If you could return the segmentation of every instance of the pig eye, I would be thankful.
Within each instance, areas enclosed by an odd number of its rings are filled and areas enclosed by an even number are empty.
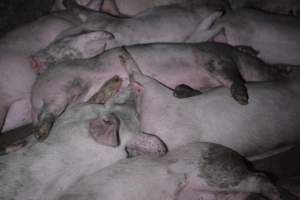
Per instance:
[[[112,122],[107,119],[103,119],[102,121],[106,124],[108,125],[112,125]]]

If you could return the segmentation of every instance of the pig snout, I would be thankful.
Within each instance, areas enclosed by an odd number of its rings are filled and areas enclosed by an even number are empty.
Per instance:
[[[47,65],[47,61],[43,59],[36,56],[31,56],[30,59],[31,66],[33,70],[37,73],[42,73],[46,68],[45,66]]]

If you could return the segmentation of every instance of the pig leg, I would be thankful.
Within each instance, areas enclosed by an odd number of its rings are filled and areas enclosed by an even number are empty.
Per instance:
[[[177,85],[174,90],[173,95],[178,98],[186,98],[199,95],[203,93],[202,92],[194,89],[184,84],[179,84],[181,85]]]
[[[212,26],[216,20],[220,18],[223,14],[223,12],[221,11],[215,11],[217,12],[213,12],[211,15],[207,17],[201,22],[200,26],[196,27],[196,28],[191,35],[188,36],[184,41],[188,43],[199,42],[199,39],[197,38],[207,38],[202,40],[204,41],[207,41],[217,34],[220,31],[216,29],[211,29]]]
[[[49,112],[46,112],[41,115],[43,116],[38,118],[40,118],[38,123],[37,124],[34,129],[34,135],[38,141],[42,142],[43,141],[49,136],[50,129],[51,129],[54,123],[55,119],[55,115],[53,113]]]
[[[86,25],[84,24],[82,25],[80,25],[76,27],[72,27],[64,31],[57,36],[56,37],[54,41],[55,42],[64,38],[68,36],[71,36],[78,35],[84,31],[85,31],[85,29]],[[94,30],[89,30],[92,31]],[[95,29],[94,31],[96,31]]]
[[[214,78],[215,78],[222,84],[226,87],[230,88],[231,93],[232,97],[242,105],[247,105],[248,103],[248,96],[247,89],[245,86],[244,81],[236,65],[233,61],[217,59],[212,59],[206,66],[206,70],[210,72]]]
[[[66,30],[61,33],[56,37],[54,42],[55,42],[62,39],[63,38],[70,36],[77,36],[83,33],[93,32],[98,31],[102,31],[103,29],[102,25],[99,25],[99,23],[92,22],[88,22],[86,23],[82,23],[84,24],[74,27],[72,27]],[[111,36],[113,34],[103,31]]]
[[[122,85],[122,80],[119,76],[115,76],[109,80],[105,82],[98,92],[94,95],[88,100],[88,103],[103,104],[105,103],[113,96],[118,92]]]

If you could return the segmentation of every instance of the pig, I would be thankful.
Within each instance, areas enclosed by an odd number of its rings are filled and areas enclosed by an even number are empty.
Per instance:
[[[139,67],[129,60],[127,66],[131,72],[131,78],[135,74],[134,79],[144,86],[143,100],[141,102],[141,123],[142,131],[155,134],[163,140],[170,150],[178,146],[190,143],[196,140],[215,143],[224,145],[233,149],[249,159],[252,160],[269,156],[285,150],[297,144],[300,138],[298,133],[300,126],[297,122],[300,116],[300,109],[298,105],[300,96],[299,79],[299,70],[295,70],[290,76],[290,78],[280,81],[246,84],[252,100],[247,106],[241,106],[233,102],[223,88],[219,88],[208,92],[204,94],[184,99],[177,99],[173,97],[173,91],[154,79],[141,73],[132,73],[134,70],[138,72]]]
[[[32,67],[30,60],[30,56],[48,45],[61,32],[66,29],[79,24],[80,22],[73,13],[66,11],[54,13],[47,16],[42,17],[31,23],[27,24],[8,33],[0,39],[0,92],[1,96],[0,105],[0,131],[4,132],[31,122],[31,109],[30,96],[31,88],[36,77],[36,72]]]
[[[165,144],[157,136],[140,132],[139,119],[140,114],[136,106],[141,94],[139,87],[133,83],[127,88],[111,98],[103,104],[98,104],[98,102],[90,101],[86,104],[77,105],[65,112],[52,128],[53,133],[46,143],[37,143],[33,136],[29,138],[26,146],[18,151],[0,157],[0,178],[1,182],[0,191],[0,200],[6,200],[10,199],[19,200],[53,200],[61,194],[66,189],[78,181],[81,176],[85,176],[110,165],[129,156],[145,155],[146,154],[154,155],[158,157],[164,155],[167,151]],[[114,126],[119,126],[116,130]]]
[[[212,1],[206,0],[151,0],[153,1],[145,0],[103,0],[103,4],[102,5],[101,10],[117,16],[133,16],[142,12],[148,9],[161,6],[176,4],[184,4],[196,6],[207,6],[222,10],[230,11],[231,10],[230,5],[227,1],[228,0],[216,0]]]
[[[180,200],[222,200],[226,199],[235,200],[261,200],[268,199],[272,200],[287,199],[298,199],[298,198],[284,191],[270,182],[264,174],[251,171],[246,163],[244,158],[234,151],[221,145],[211,143],[199,142],[194,143],[181,146],[169,152],[164,157],[150,156],[140,156],[129,159],[125,159],[89,175],[81,177],[77,182],[65,191],[57,200],[98,200],[102,199],[117,200],[125,199],[136,200],[144,199],[151,200],[173,199]]]
[[[269,14],[258,10],[250,9],[241,9],[225,14],[221,19],[216,22],[212,29],[219,29],[219,33],[214,38],[215,41],[224,42],[234,45],[245,45],[250,46],[259,52],[258,57],[269,63],[282,63],[294,65],[299,65],[300,61],[300,51],[299,47],[300,41],[300,20],[295,17]]]
[[[298,131],[300,127],[296,122],[300,114],[298,103],[300,95],[299,90],[299,70],[295,70],[290,78],[280,81],[257,83],[249,83],[247,87],[250,95],[253,96],[253,100],[248,106],[242,107],[230,100],[229,96],[224,89],[220,88],[201,95],[183,99],[177,99],[173,97],[173,91],[156,80],[139,72],[135,74],[134,79],[139,83],[144,86],[143,100],[141,102],[141,121],[142,131],[155,134],[163,140],[170,150],[178,146],[190,143],[196,140],[221,144],[231,148],[245,156],[251,160],[269,156],[285,150],[293,146],[299,142]],[[139,71],[139,70],[131,55],[125,63],[132,79],[134,70]]]
[[[77,2],[81,5],[85,7],[90,8],[90,9],[98,11],[101,10],[101,7],[103,3],[103,0],[76,0],[76,2]],[[64,10],[66,9],[64,5],[63,4],[63,0],[55,0],[52,7],[52,11],[57,11]]]
[[[82,7],[72,0],[64,0],[66,6],[74,12],[83,22],[81,25],[71,28],[61,33],[52,44],[55,46],[60,42],[60,46],[56,51],[60,51],[65,48],[69,49],[69,56],[72,57],[73,55],[78,53],[75,49],[72,38],[83,33],[90,32],[94,33],[95,37],[94,41],[87,45],[86,51],[90,51],[92,49],[112,49],[110,48],[126,45],[165,42],[183,42],[206,41],[218,32],[211,32],[210,27],[218,17],[219,18],[224,12],[205,6],[179,5],[180,4],[166,6],[156,7],[129,18],[114,17],[110,15],[93,11]],[[75,44],[80,46],[81,44]],[[51,46],[46,48],[51,48]]]
[[[223,85],[230,89],[233,98],[242,105],[248,104],[248,94],[244,82],[279,80],[283,78],[288,71],[284,67],[271,66],[258,59],[250,54],[245,53],[229,45],[219,43],[205,42],[207,43],[183,44],[149,44],[121,47],[106,51],[96,57],[85,59],[67,60],[50,64],[38,77],[32,88],[31,102],[32,104],[32,118],[37,128],[35,134],[38,139],[42,141],[47,138],[50,128],[56,117],[60,115],[68,106],[83,102],[99,89],[103,82],[115,75],[120,76],[124,81],[124,85],[128,85],[128,74],[124,65],[124,59],[129,51],[144,73],[149,76],[153,77],[167,86],[174,89],[178,83],[183,83],[197,89],[206,90]],[[63,59],[65,54],[61,54]]]
[[[30,55],[49,44],[61,31],[70,27],[76,23],[71,14],[63,13],[56,13],[39,19],[33,23],[25,25],[9,33],[0,39],[0,77],[0,92],[1,96],[0,107],[0,129],[2,126],[2,131],[5,131],[21,125],[27,123],[31,122],[30,113],[31,108],[30,103],[30,95],[31,87],[35,79],[36,75],[30,64],[29,59]]]
[[[280,14],[299,16],[300,14],[300,4],[299,0],[284,0],[286,1],[278,0],[228,0],[231,6],[234,10],[241,8],[246,8],[244,7],[259,9],[270,12]]]

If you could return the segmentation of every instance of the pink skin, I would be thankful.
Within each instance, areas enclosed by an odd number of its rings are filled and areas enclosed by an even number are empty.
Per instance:
[[[184,145],[171,151],[166,155],[162,157],[154,157],[147,156],[130,159],[124,159],[105,168],[85,176],[65,190],[58,200],[82,200],[89,199],[90,195],[94,199],[103,199],[118,200],[123,199],[138,200],[142,199],[153,200],[171,199],[178,200],[279,200],[288,200],[280,197],[290,193],[281,191],[278,187],[271,183],[264,174],[250,171],[247,167],[242,157],[232,150],[216,144],[201,142]],[[218,180],[213,183],[210,181],[215,178]]]
[[[36,77],[36,74],[32,67],[29,59],[30,55],[45,47],[60,33],[64,30],[78,23],[71,15],[62,12],[43,17],[29,24],[23,26],[9,33],[0,40],[0,92],[1,96],[0,109],[0,130],[5,131],[31,122],[30,111],[31,113],[30,98],[30,94],[31,88]]]
[[[53,131],[47,143],[38,143],[31,137],[28,138],[28,145],[15,153],[0,157],[0,181],[6,184],[1,186],[0,199],[29,200],[40,200],[44,199],[53,200],[67,188],[71,185],[78,181],[81,177],[111,165],[121,159],[131,156],[146,154],[161,156],[165,154],[167,150],[163,142],[156,136],[140,132],[139,119],[140,114],[136,111],[136,103],[140,97],[141,92],[132,82],[131,86],[121,91],[108,100],[105,104],[97,104],[97,101],[90,104],[84,104],[76,106],[66,112],[61,117],[54,126],[58,125]],[[113,148],[114,144],[114,134],[118,134],[118,146]],[[130,150],[125,152],[126,146]]]
[[[211,32],[210,27],[216,20],[221,17],[223,13],[218,6],[192,6],[184,4],[180,5],[172,5],[153,8],[139,14],[130,18],[124,18],[114,17],[108,14],[90,11],[77,4],[74,0],[68,0],[65,2],[68,7],[71,10],[84,22],[80,25],[65,31],[57,37],[55,43],[61,39],[65,39],[65,44],[59,48],[70,45],[72,46],[69,41],[73,38],[83,33],[87,33],[91,32],[97,34],[102,34],[103,38],[97,37],[94,42],[89,45],[94,45],[97,41],[97,45],[107,50],[116,47],[127,45],[166,42],[194,42],[207,41],[218,32]],[[102,44],[98,41],[102,39]],[[46,49],[51,48],[51,44]],[[158,29],[154,27],[161,27]]]
[[[79,4],[92,9],[97,10],[95,7],[101,8],[101,11],[108,13],[115,16],[133,16],[148,9],[155,7],[160,6],[175,4],[182,3],[195,4],[195,3],[203,5],[204,4],[208,5],[217,6],[221,9],[225,8],[226,10],[230,10],[230,6],[226,0],[214,0],[213,2],[210,0],[187,0],[189,1],[183,0],[150,0],[152,1],[146,0],[76,0]],[[65,6],[63,4],[63,0],[56,0],[52,8],[53,11],[64,10]]]
[[[32,59],[31,55],[50,44],[59,34],[67,29],[80,24],[80,20],[71,13],[66,11],[60,11],[38,19],[15,30],[10,32],[2,38],[0,40],[0,92],[1,96],[0,105],[0,131],[3,132],[29,123],[32,121],[31,116],[31,107],[30,98],[31,88],[36,78],[36,72],[42,64],[41,61]],[[89,1],[89,8],[96,10],[99,9],[100,0]]]
[[[233,45],[243,45],[250,46],[259,52],[257,56],[269,63],[275,64],[276,63],[295,65],[300,65],[300,49],[299,45],[300,41],[300,21],[298,17],[271,14],[257,10],[251,9],[241,9],[225,14],[219,21],[218,19],[212,28],[214,30],[219,29],[219,33],[215,36],[220,41]]]
[[[144,73],[160,81],[164,84],[171,88],[175,88],[179,82],[191,86],[192,88],[204,90],[217,87],[222,85],[229,88],[235,83],[242,84],[243,80],[248,81],[259,81],[274,80],[282,78],[282,74],[272,70],[272,67],[250,55],[243,53],[228,45],[213,43],[204,43],[200,44],[159,44],[139,45],[126,47]],[[60,62],[43,72],[39,77],[33,86],[32,93],[33,116],[34,124],[38,127],[43,127],[43,121],[52,121],[64,111],[67,107],[84,101],[95,93],[105,81],[116,75],[120,76],[124,81],[125,86],[128,82],[128,76],[125,67],[133,61],[124,57],[124,50],[121,48],[117,48],[105,52],[94,58]],[[233,63],[223,66],[217,63],[224,63],[220,59],[220,54],[226,60],[231,60]],[[210,63],[215,63],[215,67],[220,70],[210,71]],[[226,54],[221,52],[227,52]]]
[[[207,0],[154,0],[103,0],[103,2],[102,11],[110,13],[110,14],[122,16],[123,15],[129,16],[133,16],[148,9],[159,6],[163,6],[173,4],[191,4],[195,5],[198,4],[212,6],[219,6],[220,9],[224,9],[228,10],[231,8],[226,0],[213,0],[215,1]]]
[[[104,0],[77,0],[78,3],[83,6],[87,7],[91,9],[96,10],[98,11],[103,3]],[[63,4],[63,0],[55,0],[54,5],[53,3],[52,11],[56,11],[65,10],[65,8]]]

